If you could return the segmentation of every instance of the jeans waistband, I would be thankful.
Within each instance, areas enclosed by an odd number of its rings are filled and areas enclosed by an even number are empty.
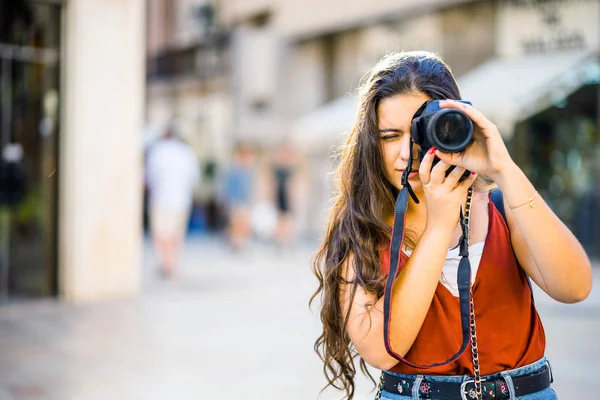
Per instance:
[[[474,377],[467,375],[454,376],[434,375],[405,375],[386,371],[382,376],[382,384],[385,392],[408,395],[413,399],[434,398],[452,400],[459,399],[474,398],[475,394]],[[551,368],[548,360],[544,357],[533,363],[517,368],[486,375],[481,377],[482,384],[481,388],[485,399],[512,399],[543,390],[549,386],[553,380]]]
[[[545,366],[549,367],[549,363],[545,356],[540,359],[530,364],[510,370],[503,371],[483,376],[482,379],[493,379],[508,375],[512,377],[527,375],[539,370]],[[413,379],[418,376],[428,381],[447,382],[463,382],[473,378],[469,375],[452,375],[448,376],[444,375],[408,375],[396,373],[390,371],[386,371],[386,374],[402,378],[411,378]]]

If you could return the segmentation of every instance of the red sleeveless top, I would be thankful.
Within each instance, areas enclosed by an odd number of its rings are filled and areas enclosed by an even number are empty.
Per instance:
[[[482,256],[473,287],[473,292],[481,374],[486,375],[523,366],[534,362],[543,357],[545,349],[545,335],[541,321],[536,311],[526,275],[518,263],[513,252],[508,229],[501,214],[490,199],[489,206],[489,226]],[[438,283],[432,302],[420,331],[416,339],[405,358],[413,363],[429,365],[449,359],[461,347],[462,337],[459,304],[459,298],[452,295],[444,285]],[[473,375],[473,369],[470,345],[457,360],[449,364],[428,369],[414,368],[400,362],[390,370],[402,374],[451,375]],[[389,247],[382,255],[382,273],[387,276],[389,269]],[[408,256],[402,252],[399,261],[401,270],[407,261]]]

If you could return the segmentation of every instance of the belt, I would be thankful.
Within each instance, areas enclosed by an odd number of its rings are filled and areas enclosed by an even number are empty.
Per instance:
[[[470,379],[462,382],[446,382],[428,381],[424,379],[420,381],[419,392],[419,398],[428,399],[430,398],[438,400],[461,400],[476,399],[474,380]],[[539,370],[531,374],[523,376],[511,377],[515,391],[517,397],[541,391],[549,387],[552,381],[551,371],[546,365]],[[494,400],[509,399],[510,397],[508,386],[504,378],[500,377],[495,379],[486,380],[482,378],[482,392],[484,400]],[[410,397],[416,380],[411,378],[406,378],[394,376],[384,372],[383,377],[383,389],[390,393],[399,394]]]

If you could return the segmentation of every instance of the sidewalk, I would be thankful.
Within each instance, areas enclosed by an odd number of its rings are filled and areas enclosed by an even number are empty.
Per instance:
[[[82,306],[71,306],[52,301],[45,301],[0,308],[0,400],[77,400],[138,399],[142,400],[235,398],[269,400],[299,400],[316,399],[324,383],[320,362],[311,347],[320,330],[319,318],[308,310],[308,299],[316,287],[316,281],[309,269],[309,260],[314,248],[305,246],[282,256],[271,249],[255,250],[252,254],[234,255],[219,240],[193,238],[187,247],[182,268],[177,278],[170,282],[161,281],[154,269],[150,247],[145,243],[143,295],[137,299]],[[595,374],[600,368],[600,351],[597,338],[600,331],[600,268],[595,268],[595,287],[589,299],[577,305],[561,305],[539,292],[535,297],[548,335],[548,351],[555,373],[555,388],[561,399],[595,398]],[[356,399],[373,399],[372,384],[361,377],[358,382]],[[336,391],[327,391],[318,398],[326,400],[342,398]]]

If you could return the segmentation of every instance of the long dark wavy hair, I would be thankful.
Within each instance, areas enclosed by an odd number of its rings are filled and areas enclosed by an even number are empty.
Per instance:
[[[459,89],[449,68],[437,55],[427,52],[402,52],[386,56],[364,77],[358,90],[359,106],[356,121],[342,150],[336,174],[336,193],[324,239],[311,264],[320,285],[311,298],[311,303],[319,294],[322,306],[320,315],[324,330],[315,343],[314,348],[324,364],[323,370],[329,386],[345,391],[345,399],[352,399],[354,395],[356,370],[354,359],[360,358],[360,369],[375,382],[351,343],[346,327],[350,309],[343,316],[340,301],[340,283],[351,284],[351,305],[358,286],[380,298],[383,294],[383,279],[380,264],[380,249],[389,243],[392,229],[388,221],[393,214],[394,204],[398,191],[386,178],[378,124],[377,108],[381,100],[395,95],[413,93],[425,93],[433,99],[460,99]],[[344,281],[341,274],[342,266],[351,253],[354,261],[351,267],[355,278],[350,282]]]

